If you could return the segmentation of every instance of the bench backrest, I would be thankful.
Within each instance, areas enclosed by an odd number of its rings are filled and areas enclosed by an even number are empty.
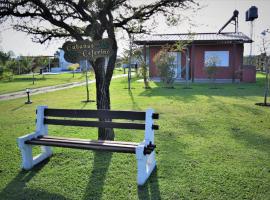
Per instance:
[[[104,128],[113,128],[128,129],[145,130],[145,140],[153,142],[154,136],[153,137],[154,131],[152,130],[158,130],[159,126],[154,124],[153,119],[158,119],[160,114],[154,113],[153,109],[148,109],[146,112],[130,111],[101,110],[89,110],[67,109],[50,109],[46,106],[39,106],[37,110],[37,130],[43,125],[46,130],[48,124],[56,125],[73,126],[93,127]],[[137,120],[142,120],[146,123],[122,122],[113,122],[114,119]],[[100,119],[100,121],[96,121],[82,120],[79,118],[87,118]],[[67,118],[72,118],[70,119],[65,119]],[[71,119],[73,118],[78,118],[76,119]]]

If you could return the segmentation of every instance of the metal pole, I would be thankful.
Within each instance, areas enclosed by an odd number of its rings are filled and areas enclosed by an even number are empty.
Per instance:
[[[190,60],[189,55],[189,47],[187,47],[186,52],[186,87],[188,87],[189,75],[189,64]]]
[[[50,57],[48,58],[49,60],[48,59],[49,64],[49,73],[50,71]]]
[[[251,21],[250,24],[250,35],[251,41],[253,38],[253,21]],[[252,42],[250,44],[250,59],[252,55]],[[250,62],[250,64],[251,64],[251,63]]]
[[[86,74],[86,83],[87,97],[87,102],[89,102],[89,94],[88,81],[88,73],[87,64],[87,60],[85,60],[85,64]]]
[[[130,91],[131,87],[131,63],[132,49],[132,38],[131,34],[129,34],[130,44],[129,60],[129,64],[128,75],[128,88]]]
[[[19,76],[21,73],[21,63],[19,59]]]

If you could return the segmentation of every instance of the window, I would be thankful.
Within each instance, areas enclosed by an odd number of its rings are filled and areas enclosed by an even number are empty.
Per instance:
[[[180,52],[168,52],[169,56],[173,57],[173,59],[172,64],[175,71],[175,78],[181,78],[181,56]]]
[[[204,56],[204,65],[205,67],[210,66],[224,67],[228,67],[229,65],[229,51],[205,51]]]
[[[168,52],[169,56],[173,58],[172,64],[173,64],[176,69],[178,64],[177,61],[177,52]]]

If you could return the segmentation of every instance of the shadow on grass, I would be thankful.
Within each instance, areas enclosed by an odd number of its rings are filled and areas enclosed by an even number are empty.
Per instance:
[[[16,111],[20,109],[26,105],[25,103],[23,104],[21,104],[21,105],[17,107],[12,109],[11,111]]]
[[[103,188],[107,172],[111,161],[112,155],[112,153],[111,152],[107,152],[98,151],[94,152],[94,160],[93,169],[87,185],[83,199],[88,200],[94,199],[97,200],[101,199],[103,191]]]
[[[157,200],[161,199],[160,194],[158,179],[157,171],[158,171],[157,167],[156,167],[147,181],[143,186],[138,186],[137,192],[140,200],[151,200],[149,199]]]
[[[263,89],[259,84],[242,84],[243,89],[244,88],[248,90],[239,90],[237,84],[222,84],[222,86],[218,86],[217,89],[209,89],[209,86],[206,84],[200,83],[202,84],[196,83],[191,85],[193,89],[191,90],[183,90],[181,84],[175,84],[175,88],[176,89],[172,90],[165,88],[163,88],[163,84],[161,83],[153,83],[157,86],[152,88],[151,90],[146,90],[140,93],[139,96],[160,96],[168,98],[174,100],[180,100],[185,102],[196,101],[199,95],[208,96],[212,96],[235,97],[243,99],[244,99],[250,96],[261,96]]]
[[[17,175],[0,193],[0,199],[6,200],[21,199],[57,199],[62,200],[67,199],[67,198],[61,195],[44,191],[33,189],[28,188],[28,182],[30,182],[33,177],[49,162],[49,159],[46,159],[45,161],[37,165],[32,169],[28,171],[24,170],[20,171]]]
[[[133,94],[131,90],[129,90],[128,93],[130,97],[132,104],[132,109],[135,110],[140,110],[140,108],[137,102],[134,98]]]

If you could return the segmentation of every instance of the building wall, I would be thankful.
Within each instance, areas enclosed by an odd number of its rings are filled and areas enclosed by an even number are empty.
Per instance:
[[[243,62],[243,44],[216,44],[214,45],[195,45],[191,47],[189,52],[190,56],[189,73],[189,79],[192,79],[192,75],[194,79],[208,79],[207,74],[204,69],[204,51],[229,51],[229,67],[220,67],[216,77],[218,79],[228,79],[239,78],[235,74],[236,71],[240,70]],[[150,77],[158,77],[158,70],[154,62],[154,58],[156,54],[161,50],[161,46],[149,46],[150,54],[150,68],[149,73]],[[183,70],[186,66],[186,53],[185,51],[181,53],[182,79],[186,78],[185,70]]]
[[[150,66],[149,71],[149,76],[152,77],[158,77],[158,70],[154,62],[154,58],[157,53],[161,50],[161,46],[151,46],[149,47],[150,53],[149,51],[150,56],[149,65]]]
[[[227,67],[218,67],[218,71],[216,75],[217,80],[218,79],[230,79],[237,78],[236,73],[236,72],[240,70],[242,65],[243,59],[243,45],[241,44],[222,44],[218,45],[194,45],[191,49],[191,65],[192,75],[194,75],[194,79],[207,79],[208,77],[206,71],[205,73],[204,60],[204,52],[207,51],[229,51],[229,66]]]

